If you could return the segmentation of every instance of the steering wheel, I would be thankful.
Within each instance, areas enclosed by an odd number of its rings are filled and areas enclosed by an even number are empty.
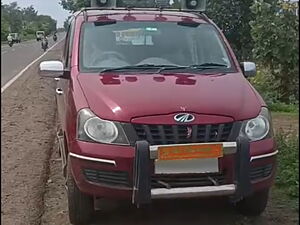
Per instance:
[[[112,56],[120,59],[121,60],[125,61],[125,57],[120,53],[112,51],[106,51],[108,52],[104,52],[99,55],[99,57],[96,57],[98,58],[94,60],[97,61],[102,61],[108,58],[111,58],[108,56]]]

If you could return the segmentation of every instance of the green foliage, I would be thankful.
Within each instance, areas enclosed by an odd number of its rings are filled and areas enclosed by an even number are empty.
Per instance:
[[[11,32],[15,32],[20,34],[22,38],[32,37],[37,30],[44,30],[48,34],[56,30],[56,21],[49,16],[45,15],[37,15],[37,11],[31,6],[22,9],[18,6],[16,2],[14,2],[7,5],[1,3],[1,41],[6,40],[7,35]]]
[[[288,195],[293,198],[298,198],[299,194],[299,136],[294,134],[289,133],[285,133],[282,131],[276,135],[276,139],[278,147],[277,147],[279,152],[278,157],[278,167],[276,179],[276,185],[280,188],[285,189]]]
[[[270,71],[265,68],[258,68],[257,73],[257,75],[253,78],[251,78],[250,82],[251,82],[257,91],[261,94],[267,105],[271,105],[277,103],[280,96],[278,92],[279,81],[275,79],[275,78],[270,72]]]
[[[270,71],[272,79],[271,80],[276,84],[275,86],[279,96],[278,97],[280,101],[288,104],[292,99],[299,99],[298,77],[299,71],[298,67],[299,55],[299,47],[298,42],[299,38],[298,31],[298,18],[293,11],[288,7],[283,7],[289,3],[284,3],[280,0],[276,1],[269,1],[272,3],[268,3],[262,0],[258,0],[251,8],[254,15],[254,19],[251,23],[251,32],[254,43],[254,48],[253,52],[256,59],[260,64]]]
[[[280,102],[275,102],[277,103],[270,104],[269,107],[271,111],[276,112],[281,112],[294,113],[298,113],[299,111],[299,103],[291,104],[287,104]]]
[[[253,78],[251,78],[250,82],[261,95],[270,109],[275,112],[299,112],[299,102],[295,97],[291,96],[290,95],[289,104],[281,102],[280,99],[281,96],[279,91],[278,91],[280,83],[280,81],[274,77],[270,71],[268,69],[264,68],[259,68],[257,72],[257,75]]]
[[[228,0],[224,1],[216,0],[208,0],[207,12],[208,16],[218,25],[225,35],[230,43],[236,54],[239,60],[247,60],[252,58],[252,54],[253,42],[252,38],[250,34],[251,28],[249,24],[252,19],[253,21],[253,13],[249,9],[252,4],[253,4],[254,0]]]
[[[67,30],[68,30],[69,24],[69,18],[71,17],[67,18],[64,22],[64,29]]]
[[[90,6],[90,0],[61,0],[60,4],[61,4],[64,9],[70,11],[72,13],[77,11],[81,9],[82,8]]]

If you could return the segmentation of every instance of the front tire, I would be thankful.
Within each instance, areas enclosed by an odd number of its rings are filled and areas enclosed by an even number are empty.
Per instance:
[[[269,194],[269,189],[268,189],[253,193],[252,195],[245,198],[236,204],[236,209],[242,214],[246,216],[258,216],[263,213],[266,208],[268,202]]]
[[[88,225],[95,211],[94,208],[94,201],[93,197],[85,194],[80,191],[77,186],[72,175],[70,168],[69,169],[70,164],[68,162],[68,173],[67,177],[68,199],[69,219],[72,224],[75,225]]]

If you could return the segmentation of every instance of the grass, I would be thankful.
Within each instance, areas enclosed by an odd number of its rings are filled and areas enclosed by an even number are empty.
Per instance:
[[[29,34],[27,35],[22,37],[22,41],[32,40],[36,38],[37,37],[33,34]]]
[[[285,112],[271,111],[272,115],[272,116],[277,117],[287,117],[294,120],[298,120],[299,116],[299,112]]]
[[[278,112],[282,112],[295,113],[299,113],[299,104],[288,104],[277,102],[279,103],[273,103],[269,105],[269,108],[272,110],[270,111]]]
[[[299,194],[299,136],[291,133],[286,133],[281,131],[276,135],[277,147],[279,152],[278,157],[278,167],[275,185],[275,192],[283,197],[285,197],[290,200],[293,207],[299,209],[299,200],[298,202]]]

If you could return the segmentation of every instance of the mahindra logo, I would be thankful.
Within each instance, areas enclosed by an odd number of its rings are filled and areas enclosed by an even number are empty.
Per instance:
[[[191,114],[185,113],[182,113],[178,114],[174,116],[174,120],[177,122],[183,123],[187,123],[191,122],[195,120],[195,117]]]

